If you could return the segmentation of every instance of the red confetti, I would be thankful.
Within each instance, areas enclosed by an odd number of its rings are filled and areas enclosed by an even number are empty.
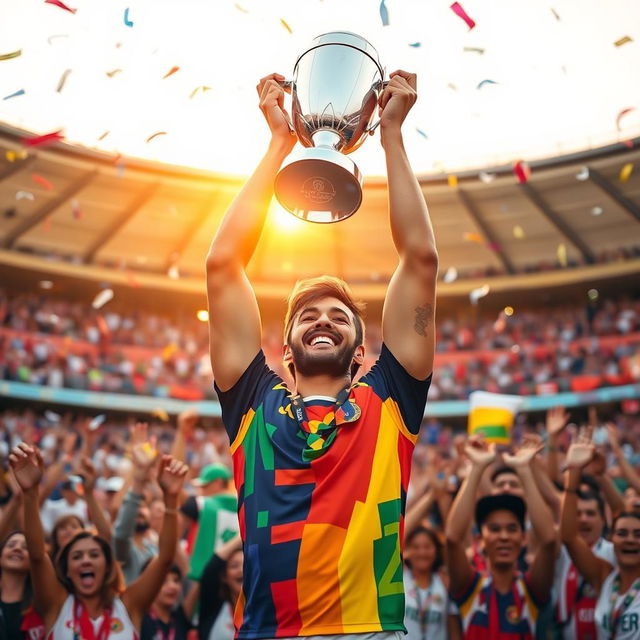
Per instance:
[[[518,183],[526,183],[531,175],[531,170],[529,166],[526,162],[522,161],[517,161],[513,167],[513,172],[517,179]]]
[[[634,147],[634,142],[631,140],[626,140],[621,142],[623,144],[630,149],[633,149]]]
[[[45,3],[54,5],[73,14],[75,14],[77,10],[78,9],[68,7],[68,6],[63,3],[59,0],[45,0]]]
[[[48,190],[52,190],[54,185],[45,178],[38,174],[33,173],[35,174],[32,174],[32,181],[40,185],[44,188]]]
[[[619,112],[616,118],[616,127],[619,132],[621,130],[620,123],[621,119],[629,113],[635,110],[635,107],[631,107],[623,109]]]
[[[33,147],[37,146],[41,146],[50,143],[56,142],[64,139],[64,137],[61,133],[61,130],[59,130],[51,133],[38,136],[23,138],[22,141],[24,145]]]
[[[163,77],[163,79],[165,79],[177,72],[181,68],[178,66],[173,66]]]
[[[126,274],[128,282],[128,283],[131,287],[138,288],[140,287],[140,284],[136,279],[133,273],[129,270],[127,270]]]
[[[458,2],[454,2],[450,7],[454,12],[457,15],[467,24],[470,30],[474,28],[476,24],[474,20],[470,18],[463,8]]]

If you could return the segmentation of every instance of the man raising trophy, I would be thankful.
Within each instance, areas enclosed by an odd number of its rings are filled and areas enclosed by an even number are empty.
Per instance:
[[[283,359],[293,379],[290,387],[267,366],[261,346],[261,320],[256,298],[245,271],[260,236],[274,191],[274,179],[297,139],[284,103],[283,75],[271,74],[259,81],[260,108],[271,131],[271,141],[259,165],[230,206],[212,242],[206,264],[209,307],[211,360],[224,423],[231,442],[241,533],[244,543],[244,581],[234,618],[238,638],[351,638],[359,640],[397,640],[403,636],[404,600],[401,553],[404,509],[412,452],[418,436],[431,377],[434,348],[434,312],[438,255],[426,204],[404,149],[401,126],[416,100],[416,75],[396,70],[379,96],[380,133],[388,175],[390,230],[400,259],[388,287],[382,318],[383,343],[379,360],[358,382],[355,377],[364,357],[363,306],[353,298],[347,283],[329,275],[297,283],[290,295],[284,325]]]

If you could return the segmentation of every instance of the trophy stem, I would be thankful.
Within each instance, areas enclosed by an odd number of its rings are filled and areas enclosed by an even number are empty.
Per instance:
[[[315,147],[321,147],[339,150],[343,146],[344,142],[341,136],[333,130],[326,129],[315,131],[311,136]]]

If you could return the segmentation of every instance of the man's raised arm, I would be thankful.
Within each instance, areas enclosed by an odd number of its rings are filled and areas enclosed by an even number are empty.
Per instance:
[[[391,74],[390,81],[381,98],[381,139],[385,154],[387,167],[391,232],[400,261],[389,285],[383,311],[383,340],[396,358],[413,377],[425,379],[432,371],[435,336],[434,324],[435,312],[435,295],[438,259],[434,235],[426,204],[419,184],[410,166],[402,140],[401,125],[416,99],[416,75],[398,71]]]
[[[271,129],[272,137],[267,151],[256,169],[229,208],[213,240],[206,261],[207,289],[209,312],[211,361],[216,383],[221,390],[226,391],[234,385],[259,351],[261,343],[261,322],[256,298],[245,271],[261,235],[272,196],[275,177],[283,161],[295,144],[296,136],[291,131],[289,116],[284,109],[284,92],[279,83],[285,79],[281,75],[271,74],[261,80],[257,88],[260,98],[260,107]]]

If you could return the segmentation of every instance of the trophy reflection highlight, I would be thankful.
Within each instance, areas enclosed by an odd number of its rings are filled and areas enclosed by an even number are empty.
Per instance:
[[[316,37],[309,48],[295,62],[292,85],[292,122],[300,143],[306,148],[293,154],[277,175],[275,183],[275,194],[281,205],[299,218],[318,223],[330,223],[345,219],[357,211],[362,201],[362,175],[355,163],[346,155],[360,147],[377,124],[372,126],[372,121],[384,83],[384,73],[376,49],[364,38],[350,32],[331,32]]]

